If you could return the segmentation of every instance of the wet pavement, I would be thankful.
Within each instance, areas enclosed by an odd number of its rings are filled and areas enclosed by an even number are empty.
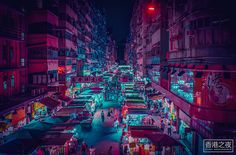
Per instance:
[[[110,101],[104,103],[102,108],[98,109],[94,115],[94,119],[92,123],[92,129],[89,130],[83,129],[80,130],[80,137],[86,142],[89,147],[92,145],[96,148],[96,154],[108,154],[108,150],[110,146],[112,146],[114,155],[119,155],[120,153],[119,145],[122,132],[122,130],[120,127],[117,132],[116,130],[113,126],[113,125],[115,118],[114,114],[118,116],[119,116],[119,109],[116,102],[112,102]],[[109,119],[108,115],[107,117],[108,109],[112,107],[117,107],[115,108],[114,108],[113,117],[112,115]],[[105,115],[105,119],[103,123],[102,121],[101,116],[101,111],[103,110]]]

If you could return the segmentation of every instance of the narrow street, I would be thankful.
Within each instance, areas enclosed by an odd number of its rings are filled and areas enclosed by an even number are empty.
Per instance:
[[[114,122],[114,115],[109,118],[108,116],[107,118],[107,113],[109,108],[115,107],[117,108],[117,103],[109,101],[108,102],[104,102],[104,104],[102,108],[97,110],[98,111],[94,114],[94,118],[92,124],[92,129],[88,131],[89,130],[85,130],[81,129],[78,133],[82,136],[81,137],[88,145],[89,146],[93,145],[96,149],[96,154],[108,154],[108,150],[111,145],[114,151],[114,154],[120,154],[120,147],[119,149],[120,142],[120,138],[122,133],[120,127],[117,133],[116,131],[113,124]],[[102,123],[101,115],[101,111],[104,111],[105,117],[104,123],[103,121]],[[114,109],[118,112],[119,110],[120,109]]]
[[[0,155],[185,155],[228,154],[236,155],[236,17],[235,0],[224,1],[220,0],[0,0]]]

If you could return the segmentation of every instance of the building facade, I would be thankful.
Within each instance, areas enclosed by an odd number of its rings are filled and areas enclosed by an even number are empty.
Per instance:
[[[12,4],[4,0],[0,5],[0,47],[1,51],[0,58],[0,107],[8,107],[11,101],[10,101],[14,96],[23,95],[27,93],[28,81],[28,55],[26,45],[26,29],[25,14],[25,10],[24,6],[18,5],[14,3]]]
[[[51,0],[50,3],[47,1],[40,0],[34,1],[29,2],[28,11],[28,36],[27,41],[29,60],[29,78],[30,88],[32,91],[32,95],[37,95],[41,93],[50,89],[56,90],[59,85],[58,78],[58,49],[59,51],[57,30],[59,23],[58,16],[58,12],[59,2],[55,0]]]
[[[106,70],[116,60],[115,47],[115,42],[107,35],[105,16],[92,0],[20,0],[16,2],[13,0],[2,0],[0,3],[0,48],[2,52],[0,54],[0,118],[1,132],[8,133],[21,127],[31,120],[37,117],[42,111],[51,112],[62,105],[65,95],[70,96],[73,89],[77,90],[82,88],[81,83],[71,83],[70,76],[97,76],[96,72]]]
[[[169,100],[173,102],[176,112],[177,123],[176,128],[178,133],[181,137],[180,141],[185,146],[187,152],[193,154],[202,154],[203,143],[203,139],[210,138],[235,138],[235,116],[236,111],[235,102],[235,61],[235,31],[235,18],[232,14],[233,9],[231,1],[225,3],[221,1],[203,0],[193,1],[195,0],[174,0],[164,1],[158,0],[150,2],[139,0],[135,4],[130,25],[131,32],[126,47],[126,61],[131,64],[136,64],[136,73],[144,77],[149,76],[152,81],[152,86],[157,90],[164,93]],[[127,61],[131,59],[131,53],[135,53],[137,58],[136,62]],[[157,10],[150,12],[149,10],[150,6]]]

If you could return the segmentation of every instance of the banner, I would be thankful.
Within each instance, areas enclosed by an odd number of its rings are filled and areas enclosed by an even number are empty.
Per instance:
[[[103,78],[98,76],[97,77],[89,76],[80,76],[76,77],[71,77],[71,82],[74,83],[98,83],[103,82]]]

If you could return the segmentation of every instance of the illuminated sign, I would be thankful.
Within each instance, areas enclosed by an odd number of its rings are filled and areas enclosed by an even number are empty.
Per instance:
[[[96,83],[103,82],[103,78],[98,76],[97,77],[89,76],[80,76],[76,77],[71,77],[71,82],[74,83]]]

